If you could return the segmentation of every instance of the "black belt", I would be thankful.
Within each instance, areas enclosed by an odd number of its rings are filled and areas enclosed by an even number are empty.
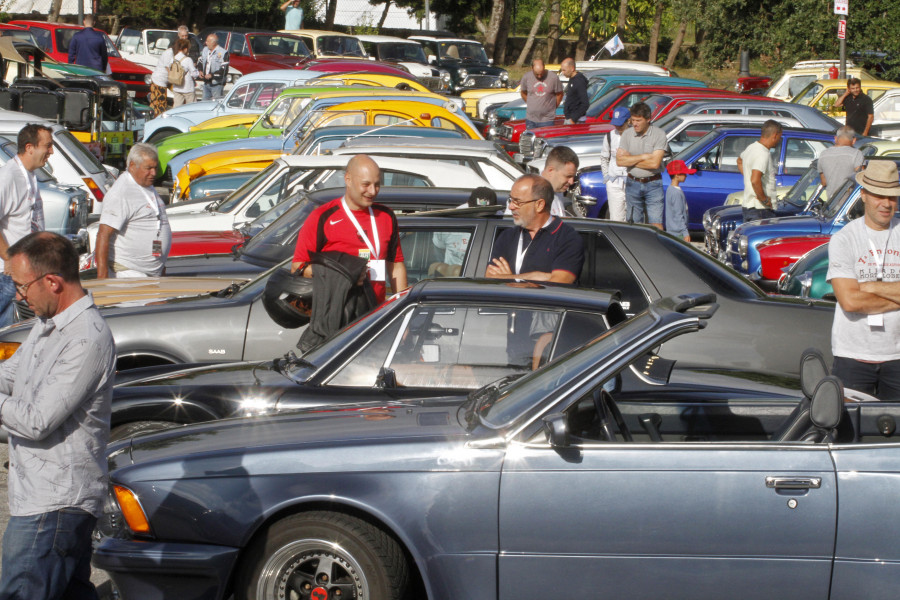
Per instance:
[[[628,177],[633,180],[640,183],[647,183],[653,181],[658,180],[662,178],[661,174],[657,174],[649,177],[635,177],[628,173]]]

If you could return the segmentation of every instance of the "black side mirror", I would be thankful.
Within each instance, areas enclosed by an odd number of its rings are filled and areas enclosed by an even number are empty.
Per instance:
[[[551,447],[558,448],[567,448],[569,445],[569,437],[567,427],[566,416],[562,413],[553,413],[543,417],[543,427]]]
[[[396,378],[396,374],[394,370],[388,367],[382,367],[376,379],[375,386],[378,389],[393,389],[398,387]]]

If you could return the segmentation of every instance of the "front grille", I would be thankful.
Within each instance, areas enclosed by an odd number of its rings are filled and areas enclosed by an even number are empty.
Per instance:
[[[520,136],[519,149],[520,153],[524,155],[530,155],[533,153],[534,145],[534,135],[531,131],[526,131]]]
[[[507,140],[511,140],[513,135],[513,131],[512,127],[508,126],[499,126],[497,129],[498,135],[498,139]]]
[[[490,75],[471,75],[462,83],[463,87],[478,88],[486,88],[497,87],[497,83],[500,79],[496,76]]]
[[[720,245],[728,238],[729,233],[735,229],[737,224],[734,220],[728,220],[723,222],[720,222],[718,230],[718,241]]]
[[[144,75],[135,73],[124,73],[118,72],[114,74],[114,78],[118,81],[136,81],[144,83]]]
[[[33,318],[34,318],[35,314],[33,310],[23,301],[16,301],[14,307],[15,305],[16,320],[20,322]]]
[[[444,83],[441,77],[419,77],[418,80],[422,85],[426,87],[431,91],[436,92],[440,92],[444,91]]]

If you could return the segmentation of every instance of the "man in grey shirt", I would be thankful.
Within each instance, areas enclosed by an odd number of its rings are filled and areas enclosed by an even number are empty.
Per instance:
[[[863,154],[853,146],[856,142],[856,132],[851,126],[840,127],[835,136],[835,145],[822,151],[818,158],[817,166],[822,185],[826,186],[827,199],[832,199],[835,193],[845,180],[854,176],[863,166]]]
[[[520,93],[522,98],[526,103],[526,129],[553,125],[557,109],[561,102],[564,94],[562,85],[557,75],[545,68],[544,61],[540,59],[535,59],[532,64],[532,70],[524,74],[520,82]]]
[[[632,127],[622,133],[616,156],[616,165],[626,168],[628,173],[625,186],[626,202],[626,217],[629,222],[640,223],[649,223],[659,229],[663,229],[664,194],[662,180],[663,159],[668,145],[665,133],[660,129],[650,125],[651,109],[646,103],[638,102],[631,109],[631,119]]]
[[[120,176],[105,197],[99,223],[95,253],[98,279],[110,277],[141,277],[162,275],[171,244],[171,229],[166,215],[165,206],[153,186],[158,164],[157,151],[152,145],[141,143],[134,146],[129,153],[127,173]]]
[[[111,332],[79,282],[77,251],[68,240],[52,232],[30,233],[9,248],[5,268],[15,284],[18,296],[33,309],[37,317],[28,337],[12,357],[0,364],[0,421],[9,438],[9,471],[8,488],[10,519],[3,537],[0,598],[98,598],[90,577],[91,536],[107,493],[107,453],[116,349]]]

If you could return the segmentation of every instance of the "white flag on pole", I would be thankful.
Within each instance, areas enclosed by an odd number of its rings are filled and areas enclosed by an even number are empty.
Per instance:
[[[605,49],[613,56],[620,51],[624,50],[624,46],[617,33],[604,45],[604,49]]]

